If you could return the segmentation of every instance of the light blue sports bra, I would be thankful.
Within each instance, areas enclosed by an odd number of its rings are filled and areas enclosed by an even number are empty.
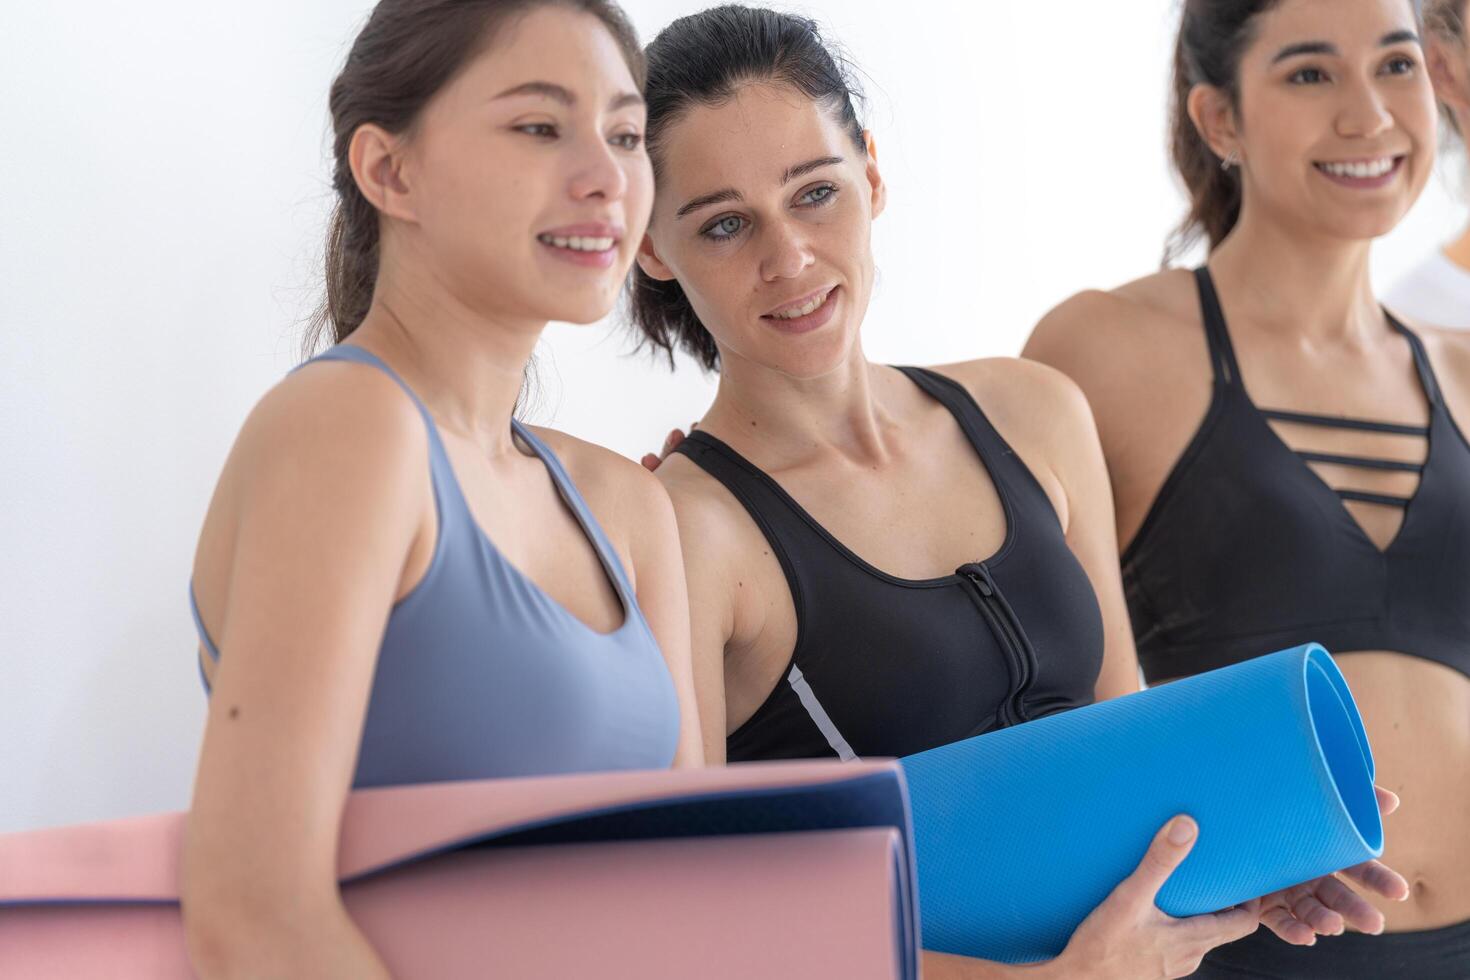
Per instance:
[[[617,555],[552,450],[513,419],[513,435],[537,454],[595,549],[624,609],[623,625],[606,635],[589,628],[507,561],[474,521],[429,412],[409,387],[378,357],[359,347],[342,344],[311,360],[355,361],[383,370],[406,392],[425,421],[438,526],[434,555],[421,582],[392,608],[380,646],[353,786],[364,787],[437,781],[623,769],[666,768],[672,763],[679,733],[679,708],[672,680]],[[202,622],[191,586],[190,603],[204,648],[218,662],[219,654]]]

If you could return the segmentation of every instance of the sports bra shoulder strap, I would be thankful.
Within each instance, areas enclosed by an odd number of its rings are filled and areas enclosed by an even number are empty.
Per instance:
[[[1003,471],[1010,468],[1010,461],[1020,462],[966,387],[954,379],[930,369],[898,365],[898,369],[923,391],[940,403],[949,411],[976,452],[980,455],[993,479],[1004,479]]]
[[[673,450],[685,456],[724,486],[741,504],[761,529],[766,538],[776,546],[783,565],[788,563],[784,553],[787,544],[799,539],[811,540],[813,535],[819,539],[830,540],[826,531],[770,476],[717,437],[695,429]]]
[[[695,428],[672,450],[689,459],[727,488],[748,507],[752,506],[751,491],[756,491],[758,496],[770,496],[784,501],[784,491],[763,471],[751,463],[721,440]]]
[[[616,585],[626,609],[630,615],[636,606],[635,591],[617,552],[556,453],[528,427],[513,418],[511,424],[513,434],[530,448],[546,467],[561,498],[574,515],[585,535],[593,545],[606,572]]]
[[[1227,325],[1213,279],[1206,265],[1201,265],[1194,270],[1204,325],[1216,383],[1225,386],[1232,386],[1237,383],[1240,374],[1230,339]]]
[[[968,416],[974,411],[974,403],[964,388],[953,379],[930,369],[908,366],[896,366],[898,370],[907,376],[911,381],[936,400],[940,402],[955,415]]]
[[[781,565],[797,609],[799,635],[803,604],[801,582],[793,556],[819,539],[833,546],[834,541],[775,480],[721,440],[700,430],[693,430],[673,451],[684,456],[719,482],[738,501],[760,530]]]
[[[365,349],[354,345],[339,343],[293,368],[292,373],[312,363],[319,361],[343,361],[364,364],[380,370],[396,383],[412,402],[425,422],[431,442],[435,448],[442,452],[442,447],[438,435],[437,428],[426,406],[416,394],[390,366],[376,355]]]
[[[1431,364],[1422,342],[1415,332],[1411,330],[1386,309],[1383,311],[1391,326],[1405,337],[1408,342],[1422,385],[1431,405],[1438,406],[1441,401],[1440,390]]]

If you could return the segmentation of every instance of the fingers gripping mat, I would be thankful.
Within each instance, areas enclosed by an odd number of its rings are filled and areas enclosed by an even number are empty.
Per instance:
[[[1176,917],[1214,911],[1376,857],[1382,852],[1383,831],[1373,786],[1373,761],[1361,720],[1341,673],[1325,650],[1310,644],[904,758],[912,808],[925,948],[1007,962],[1035,961],[1059,954],[1078,925],[1137,865],[1160,827],[1179,812],[1193,816],[1201,828],[1193,850],[1156,896],[1159,908]]]

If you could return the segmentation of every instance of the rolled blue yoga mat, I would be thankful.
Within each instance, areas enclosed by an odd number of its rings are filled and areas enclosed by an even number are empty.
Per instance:
[[[1382,853],[1383,830],[1373,785],[1374,767],[1362,721],[1341,673],[1324,648],[1311,643],[1116,699],[944,746],[903,759],[912,805],[924,948],[1012,963],[1050,958],[1061,952],[1076,927],[1136,867],[1157,831],[1175,814],[1190,814],[1201,827],[1194,849],[1157,895],[1158,907],[1176,917],[1214,911],[1374,858]]]

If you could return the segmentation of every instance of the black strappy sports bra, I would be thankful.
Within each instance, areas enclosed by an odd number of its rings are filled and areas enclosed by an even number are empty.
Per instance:
[[[1333,653],[1373,650],[1394,651],[1444,664],[1470,676],[1470,446],[1446,409],[1430,362],[1418,337],[1389,314],[1389,323],[1407,339],[1430,410],[1429,426],[1420,427],[1256,408],[1245,391],[1213,282],[1206,268],[1195,271],[1214,374],[1214,394],[1204,421],[1168,477],[1123,560],[1123,576],[1140,662],[1150,681],[1190,675],[1308,641],[1320,642]],[[1424,464],[1291,450],[1267,420],[1428,438]],[[1417,471],[1422,475],[1412,498],[1331,487],[1305,464],[1315,461],[1362,469]],[[1343,505],[1344,499],[1405,509],[1402,526],[1385,550],[1377,547]]]
[[[797,618],[797,639],[785,674],[758,709],[726,742],[729,761],[811,757],[902,756],[1091,702],[1104,651],[1101,615],[1089,578],[1070,550],[1052,504],[1027,467],[997,433],[965,389],[944,376],[914,368],[899,369],[953,414],[989,474],[1003,506],[1008,531],[998,552],[962,565],[953,574],[926,580],[901,579],[871,566],[836,540],[770,477],[717,438],[697,429],[676,449],[720,482],[742,503],[770,544],[785,573]]]

